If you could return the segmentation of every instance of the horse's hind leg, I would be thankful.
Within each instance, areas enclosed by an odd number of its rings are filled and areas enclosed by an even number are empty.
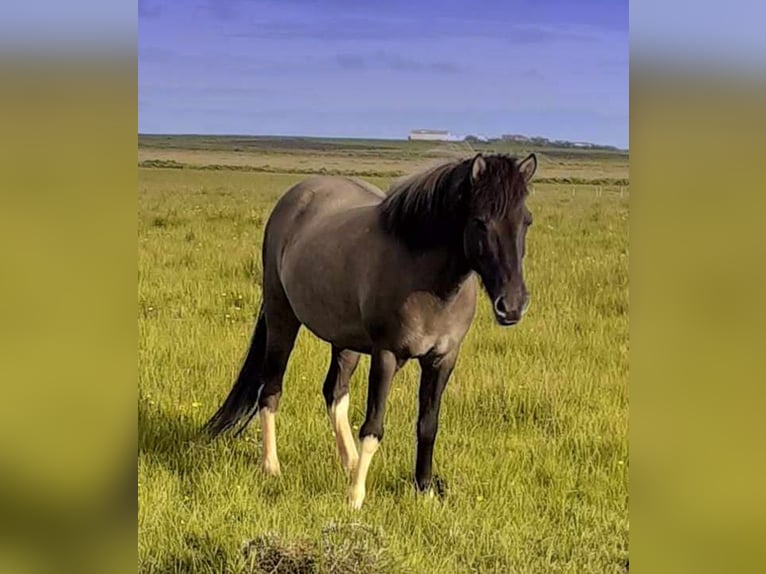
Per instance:
[[[262,384],[259,394],[258,402],[263,442],[263,471],[269,475],[280,475],[280,465],[277,455],[275,425],[275,416],[282,393],[282,383],[288,360],[294,344],[300,325],[298,320],[286,303],[279,305],[270,304],[266,308],[267,341],[261,380]]]
[[[330,365],[323,387],[323,393],[326,403],[328,414],[342,464],[345,470],[350,472],[357,466],[358,456],[348,419],[349,399],[349,381],[358,364],[360,357],[359,353],[333,347]]]

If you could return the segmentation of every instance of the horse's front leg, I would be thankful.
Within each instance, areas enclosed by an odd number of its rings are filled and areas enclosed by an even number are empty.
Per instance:
[[[438,429],[440,407],[442,395],[454,367],[457,355],[457,349],[445,355],[428,354],[420,359],[421,377],[419,392],[419,413],[417,425],[417,450],[415,476],[416,488],[421,491],[427,491],[431,487],[433,450]]]
[[[360,431],[360,451],[358,464],[352,478],[352,484],[349,491],[349,502],[354,509],[360,509],[366,493],[365,483],[370,464],[383,436],[383,424],[386,401],[389,393],[391,382],[399,367],[399,363],[393,352],[385,350],[376,350],[372,353],[368,387],[366,417]]]

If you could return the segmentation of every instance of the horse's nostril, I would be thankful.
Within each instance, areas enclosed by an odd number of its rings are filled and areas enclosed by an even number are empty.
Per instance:
[[[503,317],[508,314],[508,309],[502,296],[495,298],[494,304],[494,308],[497,315]]]

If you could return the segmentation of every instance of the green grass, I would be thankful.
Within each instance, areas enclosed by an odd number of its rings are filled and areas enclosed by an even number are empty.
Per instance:
[[[520,154],[534,147],[540,152],[564,158],[584,158],[602,160],[627,159],[627,152],[623,150],[609,149],[582,149],[567,147],[559,147],[554,144],[538,146],[528,142],[522,142],[494,140],[490,142],[446,142],[381,139],[270,136],[239,136],[171,135],[139,134],[139,146],[144,148],[185,150],[253,152],[264,154],[276,152],[291,152],[302,156],[309,152],[349,152],[354,155],[363,154],[381,155],[400,154],[408,158],[414,155],[425,155],[432,154],[440,148],[470,147],[485,153],[507,153]]]
[[[285,167],[281,168],[269,165],[261,166],[234,164],[186,164],[174,160],[156,159],[139,161],[139,167],[150,168],[181,169],[191,169],[221,171],[225,170],[267,173],[286,173],[300,175],[336,175],[369,178],[392,178],[405,176],[409,173],[404,170],[394,170],[390,171],[328,168]],[[539,177],[534,181],[539,184],[582,185],[599,186],[622,187],[629,185],[629,180],[625,178],[608,178],[550,177]]]
[[[139,136],[139,165],[149,167],[212,169],[232,169],[270,173],[301,173],[356,174],[364,177],[389,176],[412,172],[427,163],[449,158],[462,157],[476,153],[509,153],[520,157],[536,150],[540,167],[537,179],[552,183],[606,185],[628,185],[628,153],[618,151],[565,149],[546,147],[535,148],[512,142],[477,143],[313,138],[240,137],[204,136]]]
[[[294,174],[141,168],[139,178],[139,571],[144,572],[561,572],[623,572],[628,554],[628,197],[610,190],[598,194],[586,186],[537,185],[529,203],[535,222],[528,235],[526,275],[533,302],[524,322],[509,331],[495,326],[485,295],[445,395],[434,469],[448,484],[444,499],[416,498],[412,485],[417,384],[417,364],[408,364],[395,380],[388,404],[385,439],[372,464],[364,508],[354,513],[345,504],[346,485],[324,408],[321,387],[329,359],[329,346],[302,330],[286,374],[277,425],[282,478],[269,480],[260,473],[260,431],[256,420],[243,438],[208,442],[197,437],[198,429],[226,395],[246,350],[260,300],[260,241],[269,210],[281,192],[304,176]],[[350,420],[356,430],[362,422],[368,362],[365,357],[352,382]],[[388,180],[370,177],[371,182],[385,187]]]

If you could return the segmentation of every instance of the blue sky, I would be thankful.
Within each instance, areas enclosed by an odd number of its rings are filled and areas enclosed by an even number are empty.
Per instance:
[[[403,138],[413,128],[442,128],[457,134],[496,135],[515,132],[628,147],[628,2],[621,0],[430,1],[420,0],[375,2],[358,0],[193,0],[186,2],[139,0],[139,132],[149,133],[265,134]]]

